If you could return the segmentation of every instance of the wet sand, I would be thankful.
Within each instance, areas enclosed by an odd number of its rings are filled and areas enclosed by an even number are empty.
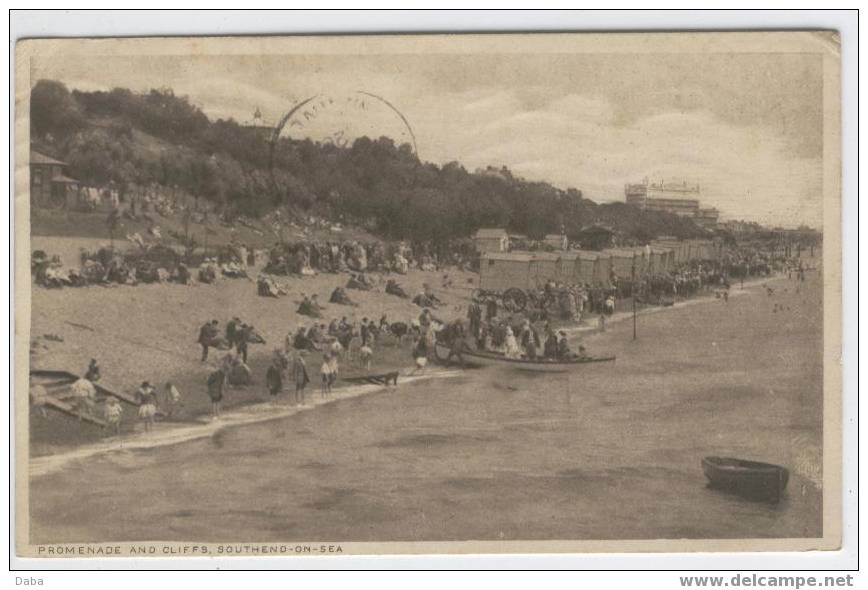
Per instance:
[[[639,317],[639,339],[633,342],[631,322],[614,323],[606,333],[583,338],[592,354],[618,354],[615,364],[587,365],[565,375],[532,376],[499,370],[469,371],[457,378],[408,384],[271,421],[223,429],[208,437],[181,444],[95,456],[31,481],[32,542],[165,540],[230,541],[531,539],[598,539],[812,537],[821,532],[822,348],[822,304],[818,278],[812,273],[798,295],[793,281],[775,280],[776,294],[770,298],[758,287],[728,301],[714,300]],[[786,498],[776,506],[751,502],[706,488],[699,461],[712,453],[782,463],[793,471]]]

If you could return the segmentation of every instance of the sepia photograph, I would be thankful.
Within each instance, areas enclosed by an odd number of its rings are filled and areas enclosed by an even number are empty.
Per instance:
[[[841,154],[840,39],[835,31],[601,33],[84,39],[29,39],[16,44],[15,162],[16,336],[14,415],[17,555],[42,558],[215,556],[832,550],[841,546]]]

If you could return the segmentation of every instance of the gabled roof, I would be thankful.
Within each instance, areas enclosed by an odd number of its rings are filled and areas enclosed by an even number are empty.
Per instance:
[[[57,165],[66,166],[67,163],[57,160],[33,150],[31,150],[30,155],[30,164]]]
[[[482,258],[493,260],[525,262],[530,262],[535,258],[534,254],[529,252],[490,252],[482,255]]]
[[[617,233],[613,228],[600,224],[592,224],[581,228],[580,233],[593,232],[604,232],[613,234]]]
[[[482,228],[477,231],[474,237],[479,238],[499,238],[508,237],[507,232],[503,229],[492,229]]]

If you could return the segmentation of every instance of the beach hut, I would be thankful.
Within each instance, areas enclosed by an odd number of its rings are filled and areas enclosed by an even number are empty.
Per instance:
[[[561,281],[561,253],[534,252],[531,264],[531,274],[533,281],[532,287],[540,287],[550,280]]]
[[[576,251],[577,255],[576,268],[576,279],[578,283],[587,284],[593,284],[596,279],[595,275],[598,257],[596,252],[580,250]]]
[[[670,248],[651,247],[651,272],[654,274],[663,274],[669,272],[672,268],[672,256],[673,252]]]
[[[579,275],[580,252],[575,250],[571,250],[560,253],[559,264],[559,275],[562,282],[569,284],[577,284],[581,282]]]
[[[487,229],[483,228],[478,230],[474,236],[473,241],[479,254],[483,254],[489,252],[506,252],[509,248],[509,237],[506,231],[502,229]]]
[[[479,285],[481,289],[493,291],[503,291],[511,287],[528,288],[535,283],[535,279],[531,272],[534,257],[533,253],[505,252],[489,252],[482,254],[480,261],[480,274]]]
[[[636,254],[634,250],[630,249],[611,249],[603,251],[610,256],[610,267],[613,274],[620,278],[628,278],[632,277],[634,261]],[[636,271],[637,275],[640,271],[637,265]]]
[[[594,279],[593,284],[598,284],[607,287],[611,285],[612,259],[611,255],[607,252],[599,252],[596,254],[597,258],[594,267]]]

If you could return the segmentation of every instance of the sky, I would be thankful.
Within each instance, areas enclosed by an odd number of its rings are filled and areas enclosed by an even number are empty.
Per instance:
[[[598,202],[624,200],[624,185],[648,178],[699,182],[703,206],[718,207],[723,219],[743,219],[771,225],[822,225],[822,61],[820,55],[806,54],[594,54],[415,54],[348,56],[344,55],[150,56],[51,57],[33,59],[31,79],[49,78],[63,81],[70,89],[91,90],[123,87],[138,91],[167,87],[201,107],[209,117],[249,122],[258,107],[266,122],[273,123],[300,101],[314,96],[318,111],[299,111],[284,131],[292,137],[342,138],[365,133],[408,142],[410,127],[420,159],[441,164],[457,160],[469,170],[487,166],[506,166],[517,176],[581,190],[584,196]]]

